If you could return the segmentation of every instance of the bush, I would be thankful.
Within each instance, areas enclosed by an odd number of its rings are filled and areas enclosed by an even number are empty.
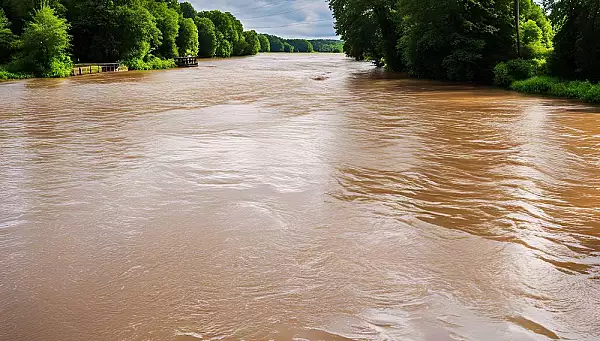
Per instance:
[[[540,94],[549,94],[553,86],[556,82],[553,78],[545,76],[540,76],[522,80],[514,81],[510,87],[512,89],[521,92],[525,93]]]
[[[545,62],[538,60],[528,60],[516,59],[505,62],[502,62],[496,65],[493,70],[494,74],[494,84],[503,87],[508,87],[515,81],[527,79],[535,76],[541,74],[541,72],[545,67]]]
[[[129,60],[124,62],[125,66],[130,70],[150,70],[167,69],[176,67],[175,61],[172,59],[162,59],[152,56],[148,56],[146,61],[138,58]]]
[[[64,77],[69,76],[72,70],[72,63],[68,53],[70,46],[70,37],[67,32],[70,27],[65,20],[55,15],[54,10],[44,5],[42,8],[34,12],[33,20],[27,23],[22,38],[22,50],[17,60],[13,65],[20,71],[25,71],[33,73],[38,76],[47,77]]]
[[[556,97],[560,97],[572,99],[577,99],[586,102],[600,104],[600,84],[594,84],[588,81],[562,81],[555,78],[544,76],[531,77],[533,78],[513,82],[510,88],[523,93],[548,95]]]
[[[18,79],[22,79],[31,78],[32,76],[27,74],[21,73],[14,73],[4,70],[0,70],[0,80]]]

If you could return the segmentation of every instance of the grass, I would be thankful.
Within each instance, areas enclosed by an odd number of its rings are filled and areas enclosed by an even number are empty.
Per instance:
[[[566,98],[579,100],[590,103],[600,104],[600,84],[594,84],[588,81],[564,81],[559,79],[546,76],[538,76],[527,79],[515,81],[511,84],[510,88],[516,91],[529,94],[538,94],[556,97]]]

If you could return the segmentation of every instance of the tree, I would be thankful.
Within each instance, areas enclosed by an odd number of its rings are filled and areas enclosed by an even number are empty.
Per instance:
[[[550,58],[549,65],[551,73],[559,77],[581,79],[593,81],[600,81],[600,35],[600,2],[596,0],[551,0],[551,7],[552,11],[551,18],[555,25],[559,27],[554,40],[554,52]]]
[[[513,24],[513,11],[512,0],[486,0],[463,2],[448,0],[405,0],[399,7],[400,15],[404,18],[402,22],[405,31],[400,44],[400,51],[404,56],[408,70],[411,74],[419,77],[463,81],[491,81],[493,77],[492,69],[499,62],[509,59],[514,55]]]
[[[217,47],[215,53],[215,55],[219,57],[226,58],[231,56],[233,52],[233,47],[231,43],[227,40],[226,40],[221,32],[217,32]]]
[[[260,52],[270,52],[271,50],[269,39],[264,35],[260,34],[258,38],[259,38],[260,46]]]
[[[155,19],[146,8],[140,5],[135,5],[131,6],[119,6],[116,11],[117,19],[120,25],[118,26],[119,48],[119,53],[121,60],[130,61],[137,59],[143,59],[150,53],[153,46],[159,46],[161,39],[161,31],[156,27]]]
[[[162,39],[157,51],[157,55],[163,58],[170,59],[178,56],[178,50],[176,41],[179,31],[179,16],[176,10],[168,7],[167,3],[161,2],[156,3],[152,3],[150,7],[151,8],[151,12],[155,19],[157,28],[160,30]]]
[[[243,32],[244,39],[246,43],[246,48],[243,54],[246,55],[255,55],[260,51],[261,45],[259,38],[259,35],[253,30],[249,31],[247,31]]]
[[[198,35],[198,56],[206,58],[212,58],[215,54],[218,44],[215,26],[212,21],[208,18],[204,17],[196,17],[195,22],[197,27]]]
[[[232,45],[233,45],[233,53],[232,55],[236,56],[240,56],[245,55],[246,50],[248,46],[248,44],[245,39],[242,32],[242,36],[235,41]]]
[[[308,40],[302,39],[289,39],[284,41],[286,41],[286,42],[294,47],[294,51],[297,52],[309,52],[307,53],[314,52],[314,50],[313,45]]]
[[[399,0],[328,0],[336,20],[335,29],[345,42],[345,52],[358,60],[369,58],[379,61],[384,60],[391,70],[402,70],[404,66],[401,53],[397,50],[397,45],[402,35],[401,17],[396,9]]]
[[[290,44],[286,42],[283,42],[284,50],[284,52],[293,53],[294,51],[294,46],[293,46]]]
[[[38,76],[49,77],[64,77],[69,75],[72,70],[72,63],[68,51],[70,47],[70,37],[68,33],[69,26],[65,20],[56,16],[53,9],[46,5],[42,5],[42,7],[34,12],[32,21],[25,24],[25,28],[22,37],[22,49],[18,63],[23,71],[30,72]]]
[[[73,36],[73,55],[75,60],[81,62],[114,62],[121,59],[121,38],[116,6],[110,3],[88,0],[81,1],[73,1],[67,4],[68,11],[71,22],[71,33]]]
[[[341,41],[337,40],[324,40],[320,39],[322,40],[312,40],[310,41],[314,48],[314,51],[319,52],[331,52],[340,53],[344,52],[343,48],[345,44]]]
[[[177,40],[177,44],[179,53],[179,56],[197,56],[199,48],[199,39],[198,30],[196,25],[193,19],[189,18],[181,18],[179,33]]]
[[[15,43],[17,40],[17,36],[13,34],[9,27],[10,27],[10,23],[6,17],[4,12],[2,8],[0,8],[0,64],[10,61],[11,57],[14,52]]]
[[[181,12],[184,18],[189,18],[193,19],[196,17],[197,13],[192,4],[188,2],[182,2],[184,3],[180,3],[180,6]]]
[[[272,52],[284,52],[285,49],[283,41],[278,37],[271,35],[263,35],[269,40],[270,50]]]

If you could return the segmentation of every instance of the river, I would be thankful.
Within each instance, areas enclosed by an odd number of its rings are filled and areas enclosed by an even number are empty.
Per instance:
[[[599,340],[600,332],[600,108],[562,100],[526,96],[499,89],[408,79],[335,54],[262,54],[256,57],[202,61],[198,68],[147,72],[127,72],[58,79],[38,79],[0,84],[0,341],[193,340]]]

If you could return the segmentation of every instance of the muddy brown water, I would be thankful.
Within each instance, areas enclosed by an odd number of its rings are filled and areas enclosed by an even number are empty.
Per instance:
[[[30,80],[0,84],[0,339],[10,341],[67,340],[501,340],[600,340],[600,108],[561,100],[526,96],[497,89],[405,79],[337,55],[298,55],[266,54],[251,58],[203,61],[199,68],[86,76],[59,80]]]

